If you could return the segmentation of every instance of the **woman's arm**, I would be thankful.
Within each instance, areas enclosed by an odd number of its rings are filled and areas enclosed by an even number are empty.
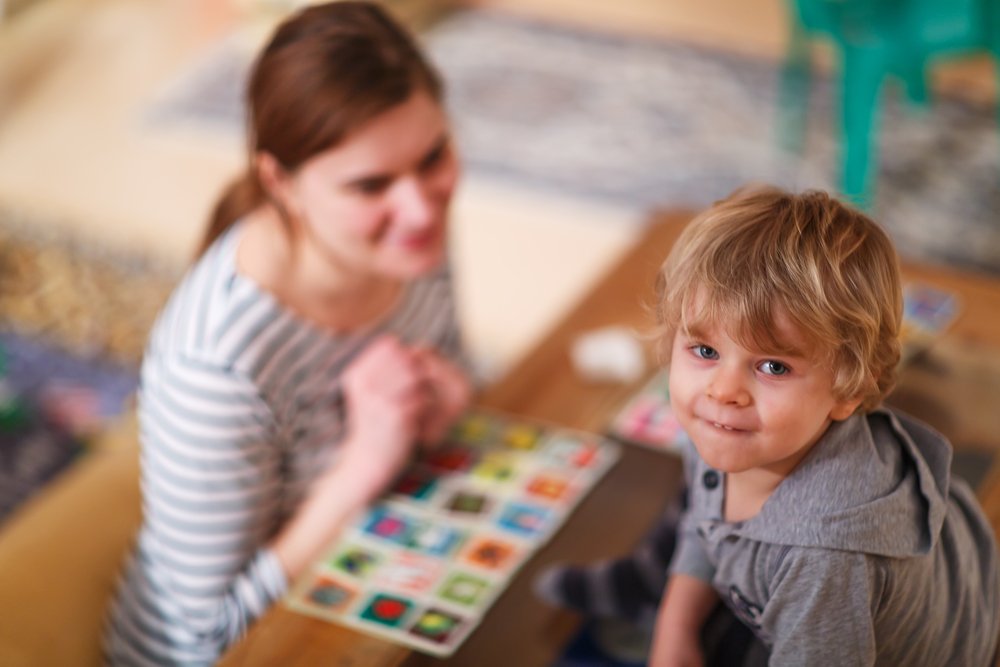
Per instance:
[[[282,464],[273,415],[253,384],[238,373],[189,356],[172,354],[149,357],[144,364],[139,404],[142,453],[143,524],[135,557],[131,560],[116,609],[115,624],[119,648],[137,651],[159,665],[195,660],[195,656],[215,656],[286,591],[287,581],[273,554],[260,548],[280,512]]]
[[[391,336],[384,336],[371,343],[344,372],[342,383],[347,405],[347,432],[337,463],[313,484],[309,495],[270,545],[288,577],[293,580],[340,531],[347,520],[381,493],[396,477],[409,460],[433,394],[416,353]]]

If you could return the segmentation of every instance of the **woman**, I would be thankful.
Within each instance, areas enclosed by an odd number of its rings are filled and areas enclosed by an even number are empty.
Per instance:
[[[106,646],[112,664],[210,664],[260,616],[336,535],[347,518],[382,492],[406,463],[416,442],[434,443],[467,405],[471,389],[459,367],[461,352],[445,262],[446,214],[459,171],[442,105],[440,80],[406,33],[374,5],[362,2],[336,2],[309,8],[283,22],[258,58],[249,83],[250,166],[218,204],[199,258],[170,299],[153,330],[143,364],[139,403],[144,521],[110,617]]]

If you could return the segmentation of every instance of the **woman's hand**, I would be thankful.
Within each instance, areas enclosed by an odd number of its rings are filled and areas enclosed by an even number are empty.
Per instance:
[[[373,498],[396,476],[409,460],[414,445],[420,437],[432,402],[433,393],[422,356],[393,337],[385,336],[376,340],[365,349],[343,373],[342,382],[347,408],[347,433],[338,467],[344,467],[364,480]]]
[[[468,382],[460,371],[433,351],[405,346],[394,337],[385,336],[376,340],[360,353],[341,376],[347,411],[347,425],[340,458],[314,482],[309,495],[271,544],[289,579],[296,577],[339,531],[351,515],[379,495],[397,476],[409,460],[417,441],[440,439],[468,403],[471,392]]]
[[[423,374],[427,389],[430,393],[429,401],[421,421],[418,438],[421,443],[427,445],[437,445],[444,437],[452,425],[469,406],[472,396],[472,385],[462,370],[434,350],[426,347],[414,348],[414,357]]]

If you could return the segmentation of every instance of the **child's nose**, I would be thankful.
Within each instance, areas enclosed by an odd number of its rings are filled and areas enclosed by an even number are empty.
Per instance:
[[[738,368],[731,368],[720,365],[711,377],[706,389],[707,396],[721,403],[743,407],[750,404],[750,395],[746,387],[742,374]]]

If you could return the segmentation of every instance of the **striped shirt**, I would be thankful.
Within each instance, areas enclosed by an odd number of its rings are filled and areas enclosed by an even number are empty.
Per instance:
[[[143,363],[139,393],[143,512],[143,524],[121,579],[104,638],[107,658],[112,665],[209,665],[287,590],[288,583],[276,556],[265,546],[304,498],[309,485],[331,461],[344,432],[344,403],[340,384],[342,371],[375,337],[390,332],[406,342],[429,344],[457,362],[462,360],[449,274],[445,270],[409,283],[395,311],[362,333],[335,334],[300,319],[235,269],[240,227],[238,223],[219,239],[190,270],[170,298],[153,328]]]

